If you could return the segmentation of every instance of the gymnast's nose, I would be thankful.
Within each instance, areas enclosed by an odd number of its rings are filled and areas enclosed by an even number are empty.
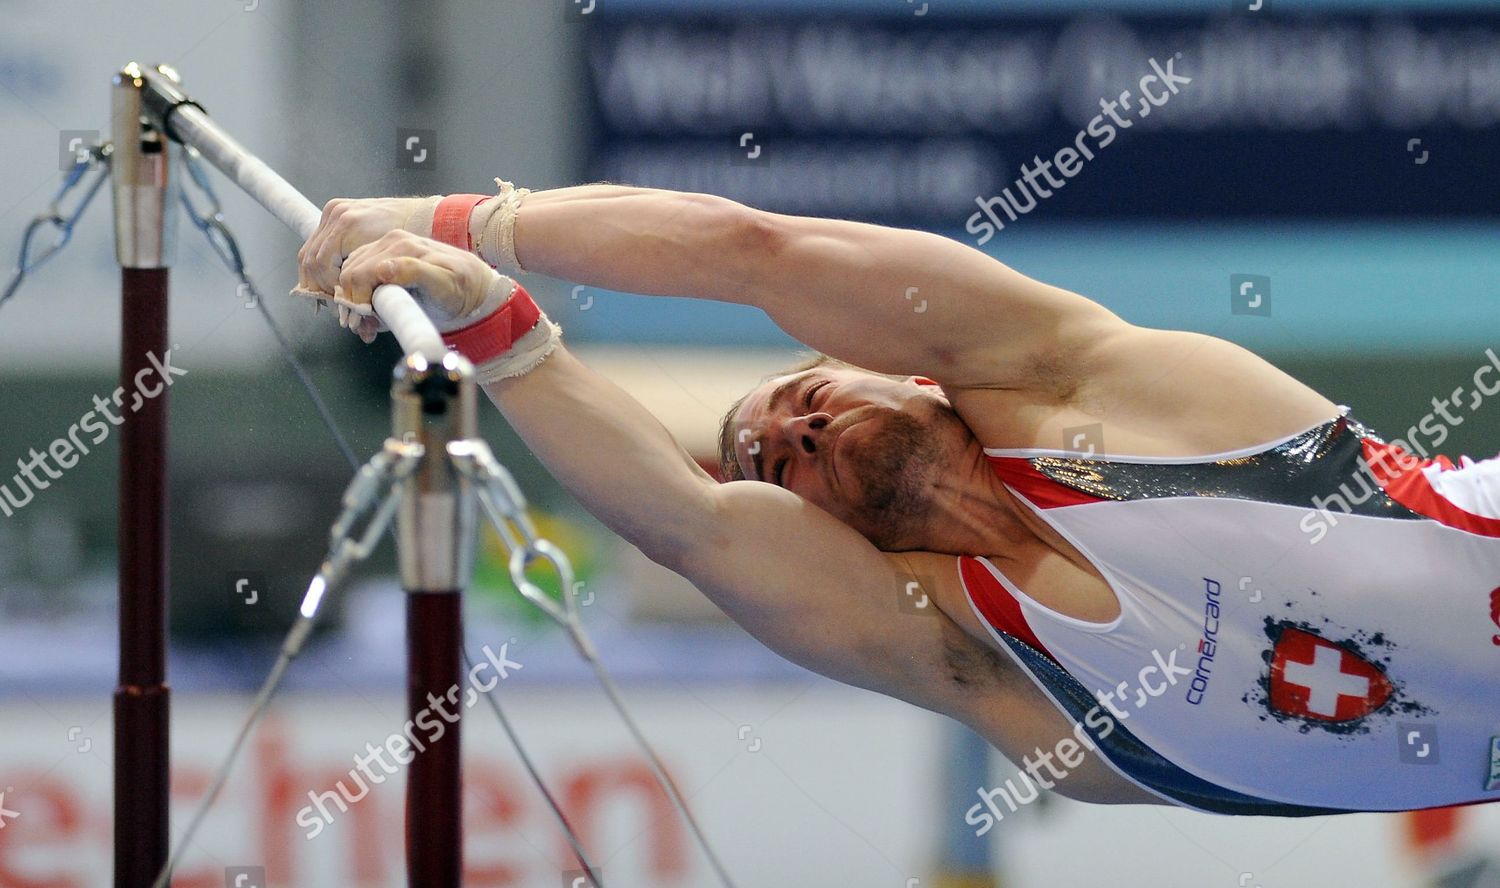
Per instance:
[[[783,433],[788,444],[798,451],[810,455],[816,453],[820,447],[825,431],[832,419],[830,414],[819,412],[796,417],[786,422],[783,427]]]

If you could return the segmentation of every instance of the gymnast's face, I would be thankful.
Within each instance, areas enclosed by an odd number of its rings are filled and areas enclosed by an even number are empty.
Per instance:
[[[734,419],[736,459],[746,478],[777,484],[833,514],[883,548],[896,548],[926,513],[933,482],[947,464],[950,455],[963,449],[970,434],[935,383],[918,377],[897,380],[846,367],[824,366],[766,381],[746,398]]]

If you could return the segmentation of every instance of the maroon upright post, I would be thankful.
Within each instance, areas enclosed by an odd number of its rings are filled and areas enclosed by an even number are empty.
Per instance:
[[[406,807],[408,885],[412,888],[450,888],[462,882],[462,816],[460,719],[465,693],[461,655],[463,641],[462,594],[471,579],[476,532],[475,499],[471,482],[455,468],[447,447],[476,435],[476,390],[471,366],[457,354],[451,352],[435,365],[420,355],[408,355],[397,368],[392,388],[393,439],[424,449],[418,468],[404,481],[397,527],[400,569],[408,600],[408,699],[415,740],[424,745],[409,765]]]
[[[409,711],[414,716],[426,709],[430,715],[426,723],[443,725],[442,738],[429,742],[421,724],[416,733],[427,749],[416,754],[408,770],[406,825],[408,884],[414,888],[446,888],[461,885],[462,855],[461,737],[458,720],[463,696],[452,702],[446,696],[462,679],[461,646],[463,642],[461,593],[454,591],[407,593]],[[454,721],[450,725],[441,712],[452,714]]]
[[[166,473],[167,395],[163,392],[126,417],[120,431],[118,555],[119,565],[119,683],[114,693],[115,888],[151,886],[168,854],[169,690],[165,683],[166,561]],[[149,366],[146,354],[164,355],[167,347],[167,269],[123,269],[121,379],[130,380]]]
[[[167,390],[154,379],[152,357],[167,361],[169,252],[175,214],[169,162],[173,150],[163,135],[144,127],[141,115],[141,70],[132,63],[114,77],[112,170],[117,254],[122,268],[121,387],[125,395],[111,409],[120,419],[118,558],[119,582],[119,683],[114,693],[114,835],[116,888],[149,888],[168,858],[169,845],[169,692],[166,682],[167,511]],[[133,398],[138,374],[154,397]]]

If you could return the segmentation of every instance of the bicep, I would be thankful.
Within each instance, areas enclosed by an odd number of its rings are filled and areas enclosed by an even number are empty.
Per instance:
[[[849,527],[788,491],[763,483],[745,481],[721,485],[715,496],[714,519],[674,568],[695,584],[736,622],[782,656],[828,677],[931,707],[943,677],[945,617],[930,603],[926,612],[902,604],[913,599],[909,584],[923,581]]]
[[[762,214],[773,234],[762,238],[772,259],[755,278],[758,303],[792,336],[834,356],[880,372],[923,375],[954,385],[1004,384],[1021,377],[1039,353],[1050,353],[1093,335],[1096,326],[1122,323],[1112,313],[1082,296],[1036,281],[972,247],[936,234],[845,221]]]

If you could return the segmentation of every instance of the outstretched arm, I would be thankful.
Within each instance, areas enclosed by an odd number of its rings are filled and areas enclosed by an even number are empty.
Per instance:
[[[935,234],[845,221],[778,215],[707,195],[609,185],[588,185],[533,193],[521,203],[514,230],[515,251],[523,268],[588,285],[650,295],[696,297],[760,307],[794,338],[838,358],[881,372],[925,375],[947,385],[1024,388],[1036,365],[1055,355],[1077,356],[1088,344],[1125,325],[1113,314],[1081,296],[1037,282],[972,248]],[[329,202],[322,225],[302,253],[304,282],[331,291],[339,260],[358,246],[410,221],[422,200],[378,199]]]
[[[1166,452],[1211,452],[1254,444],[1282,431],[1302,429],[1334,414],[1334,404],[1247,351],[1212,337],[1134,327],[1082,296],[1033,280],[968,246],[938,235],[859,223],[765,213],[718,197],[593,184],[532,194],[520,206],[514,235],[518,257],[525,268],[589,284],[649,294],[692,295],[761,307],[791,336],[830,355],[878,372],[927,376],[942,384],[971,428],[987,443],[1027,439],[1009,419],[995,424],[997,396],[1020,395],[1011,402],[1045,405],[1028,416],[1065,427],[1105,417],[1114,443],[1148,453],[1166,437]],[[1234,420],[1222,420],[1222,400],[1232,392],[1237,404]],[[1061,434],[1031,432],[1033,439],[1059,441]],[[1110,405],[1108,417],[1080,409]],[[1071,400],[1073,412],[1059,416],[1055,410]]]
[[[686,577],[747,631],[788,659],[839,680],[907,698],[933,688],[909,663],[938,656],[937,620],[902,618],[897,597],[903,585],[898,565],[850,528],[785,489],[747,481],[721,485],[705,474],[646,409],[562,347],[531,373],[486,386],[484,390],[550,472],[594,515],[653,560]]]
[[[1022,378],[1036,356],[1094,340],[1102,327],[1122,324],[1110,312],[1078,295],[1035,281],[970,247],[934,234],[846,221],[772,214],[714,196],[606,185],[590,185],[531,194],[521,206],[514,231],[517,256],[526,269],[590,285],[652,295],[693,296],[760,307],[795,339],[837,357],[880,372],[925,375],[952,385],[1007,384]]]

